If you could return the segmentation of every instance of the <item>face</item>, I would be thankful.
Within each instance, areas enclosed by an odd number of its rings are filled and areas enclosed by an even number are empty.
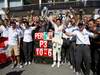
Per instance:
[[[61,25],[61,21],[59,20],[57,20],[56,23],[59,27]]]
[[[75,19],[71,19],[71,24],[74,25],[75,25]]]
[[[34,21],[34,25],[37,26],[39,26],[40,25],[38,21]]]
[[[11,25],[14,30],[16,28],[16,24],[12,23]]]
[[[96,22],[96,24],[100,26],[100,19],[97,19]]]
[[[39,17],[37,16],[34,18],[34,21],[37,21],[35,22],[39,21]]]
[[[88,17],[86,15],[84,18],[83,16],[83,20],[86,24],[88,20]]]
[[[88,27],[91,28],[92,28],[96,25],[95,24],[93,21],[89,21],[88,23]]]
[[[30,26],[26,23],[24,23],[25,27],[28,28]]]
[[[82,30],[86,27],[84,26],[78,26],[80,31],[84,31]]]

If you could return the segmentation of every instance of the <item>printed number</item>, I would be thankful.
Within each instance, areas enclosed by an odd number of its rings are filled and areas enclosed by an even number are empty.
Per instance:
[[[42,47],[39,51],[40,56],[43,56],[43,50]]]
[[[52,55],[52,49],[48,49],[48,56],[51,57]]]
[[[47,48],[47,41],[44,41],[44,48]]]

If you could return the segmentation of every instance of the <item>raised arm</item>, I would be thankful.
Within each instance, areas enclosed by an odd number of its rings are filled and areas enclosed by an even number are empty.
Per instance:
[[[56,24],[57,23],[53,22],[53,17],[51,16],[46,18],[48,19],[46,20],[50,21],[54,28],[55,28]]]

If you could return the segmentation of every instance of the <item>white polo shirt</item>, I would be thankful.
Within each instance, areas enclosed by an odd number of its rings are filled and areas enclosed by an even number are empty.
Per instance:
[[[81,32],[78,30],[74,31],[72,34],[76,36],[76,44],[83,44],[90,45],[90,42],[89,37],[94,36],[94,34],[90,32],[85,29]]]
[[[11,27],[9,28],[8,29],[8,45],[17,45],[17,40],[19,35],[17,29],[12,30],[14,29]]]
[[[58,43],[62,45],[63,42],[62,39],[63,32],[62,34],[63,25],[57,26],[55,23],[54,27],[55,31],[54,34],[54,38],[52,39],[52,43],[53,41]]]
[[[65,30],[66,32],[70,32],[70,33],[75,31],[79,28],[76,26],[69,26],[71,27],[67,27]],[[69,36],[67,37],[71,39],[69,40],[71,40],[73,36]]]
[[[25,42],[32,42],[33,40],[32,31],[37,27],[33,26],[35,27],[30,27],[25,29],[24,31],[24,35],[23,40]]]

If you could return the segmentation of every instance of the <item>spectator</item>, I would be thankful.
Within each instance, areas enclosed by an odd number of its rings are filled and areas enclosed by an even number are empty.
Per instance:
[[[77,45],[75,54],[76,68],[76,75],[80,75],[81,69],[81,67],[82,59],[84,63],[86,68],[85,75],[90,75],[90,69],[91,59],[90,48],[89,47],[90,43],[89,36],[94,36],[94,34],[90,32],[88,32],[85,28],[84,24],[80,23],[79,22],[78,28],[79,26],[79,29],[71,33],[67,33],[67,35],[72,35],[76,36],[76,47]]]
[[[17,64],[17,67],[22,68],[22,65],[20,63],[20,54],[19,45],[20,47],[19,38],[19,34],[16,27],[16,23],[15,22],[11,22],[10,25],[11,25],[8,29],[8,46],[7,50],[8,52],[8,56],[10,56],[13,64],[12,63],[12,68],[14,68]],[[12,58],[12,56],[15,56],[15,59]]]
[[[36,27],[30,27],[28,22],[24,22],[24,27],[25,25],[24,29],[25,27],[24,31],[23,44],[23,48],[25,60],[25,65],[31,64],[32,58],[31,59],[31,54],[33,50],[32,46],[33,48],[33,43],[32,30],[36,29],[34,28]]]

